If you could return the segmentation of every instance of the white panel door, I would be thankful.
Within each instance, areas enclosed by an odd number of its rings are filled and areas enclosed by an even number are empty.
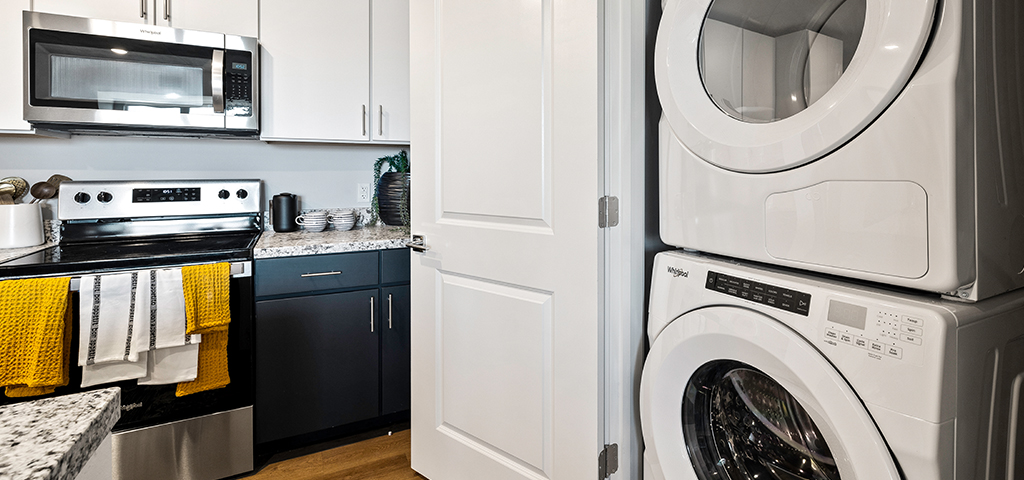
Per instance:
[[[152,0],[32,0],[32,11],[107,20],[138,23],[153,23],[154,16]]]
[[[374,141],[404,143],[408,143],[410,138],[409,95],[410,88],[409,59],[410,46],[409,37],[409,0],[373,0],[371,7],[371,103],[372,107],[371,124],[371,137]]]
[[[205,31],[254,37],[259,37],[259,4],[258,0],[156,0],[155,11],[155,24],[184,29]]]
[[[599,1],[586,0],[490,1],[468,0],[411,1],[412,197],[412,233],[425,235],[428,251],[412,255],[412,468],[433,480],[595,479],[603,437],[599,288],[600,232],[596,213],[600,187]]]
[[[262,0],[260,4],[261,82],[261,139],[269,141],[282,140],[328,142],[356,142],[369,140],[369,117],[371,107],[369,103],[369,18],[370,0],[339,0],[333,1],[297,0]]]

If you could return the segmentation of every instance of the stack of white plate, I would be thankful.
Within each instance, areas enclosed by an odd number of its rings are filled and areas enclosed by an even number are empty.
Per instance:
[[[340,210],[332,215],[332,222],[336,230],[341,231],[350,230],[354,225],[356,220],[354,212],[351,210]]]

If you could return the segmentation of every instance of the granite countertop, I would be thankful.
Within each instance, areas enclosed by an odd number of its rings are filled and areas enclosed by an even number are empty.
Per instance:
[[[52,397],[32,401],[0,406],[0,479],[9,480],[59,480],[75,478],[120,417],[120,388],[115,387],[105,389]]]
[[[0,249],[0,263],[39,251],[43,250],[57,244],[53,242],[45,242],[45,243],[35,246],[19,248],[4,248]]]
[[[409,228],[400,226],[365,226],[346,231],[326,230],[322,232],[310,232],[303,230],[285,233],[269,230],[264,232],[254,248],[254,258],[258,259],[360,251],[401,248],[406,248],[405,244],[409,238]]]

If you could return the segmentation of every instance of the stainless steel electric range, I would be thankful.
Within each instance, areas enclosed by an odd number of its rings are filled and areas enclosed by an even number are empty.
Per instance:
[[[116,479],[217,479],[249,471],[253,469],[252,384],[252,337],[253,311],[252,250],[262,230],[261,185],[259,180],[165,180],[157,181],[63,182],[59,188],[58,213],[61,236],[59,243],[41,251],[0,263],[0,279],[70,276],[74,314],[71,359],[77,358],[78,333],[78,276],[221,262],[231,262],[231,320],[229,329],[228,358],[231,382],[227,387],[175,398],[175,385],[139,386],[133,380],[116,383],[121,389],[121,417],[113,431],[113,465]],[[58,388],[54,395],[81,391],[81,369],[72,365],[69,386]],[[16,401],[0,397],[0,402]]]

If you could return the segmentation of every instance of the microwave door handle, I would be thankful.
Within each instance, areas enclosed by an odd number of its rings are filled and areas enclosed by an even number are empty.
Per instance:
[[[224,113],[224,78],[224,50],[214,50],[212,58],[212,70],[211,75],[213,103],[214,113]]]

